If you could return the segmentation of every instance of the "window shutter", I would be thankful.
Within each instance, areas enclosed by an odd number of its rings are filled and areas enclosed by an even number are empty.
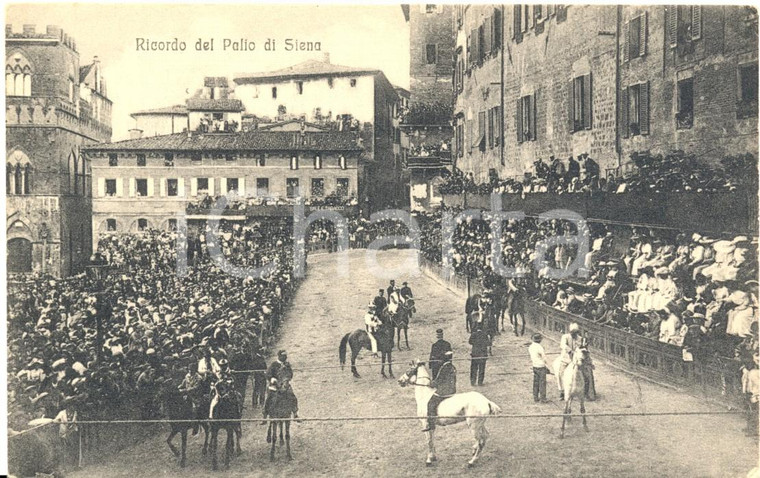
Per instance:
[[[493,33],[493,17],[488,17],[485,21],[483,26],[484,32],[484,43],[483,48],[485,57],[491,53]]]
[[[625,22],[623,33],[624,42],[623,49],[623,62],[628,62],[630,58],[630,22]]]
[[[129,196],[131,197],[135,197],[136,195],[136,183],[135,178],[129,178]]]
[[[166,187],[167,179],[165,178],[160,178],[158,179],[159,183],[159,193],[160,197],[164,197],[167,196]]]
[[[621,119],[620,124],[622,136],[624,138],[628,138],[630,129],[629,124],[629,88],[626,87],[621,90]]]
[[[178,196],[183,197],[185,196],[185,191],[184,178],[178,178]]]
[[[535,34],[540,34],[544,31],[544,26],[543,17],[539,18],[539,15],[541,11],[542,7],[541,5],[533,5],[533,21],[535,28]]]
[[[116,181],[116,196],[119,197],[124,197],[123,184],[124,179],[122,178],[117,178]]]
[[[501,8],[495,8],[492,22],[493,26],[493,34],[492,38],[493,42],[493,46],[492,50],[497,50],[501,48],[502,44],[502,34],[503,30],[502,26],[503,22]]]
[[[211,196],[215,196],[214,178],[208,178],[208,194]]]
[[[678,5],[669,5],[667,7],[667,11],[668,25],[667,23],[668,32],[669,44],[671,48],[675,48],[677,45],[678,14]]]
[[[479,132],[476,145],[479,149],[485,142],[485,137],[487,133],[486,114],[485,110],[478,113],[478,120]]]
[[[556,8],[556,14],[557,22],[559,23],[564,22],[567,18],[567,6],[565,5],[558,5]]]
[[[513,33],[513,37],[516,43],[521,43],[523,37],[522,32],[522,5],[514,5],[514,10]]]
[[[520,143],[523,141],[523,133],[522,128],[523,122],[522,99],[517,99],[517,105],[515,119],[516,117],[516,122],[517,142]]]
[[[532,105],[531,111],[532,113],[531,120],[531,139],[536,141],[537,137],[537,103],[538,91],[537,89],[531,97]]]
[[[225,178],[220,178],[220,195],[226,195],[227,193],[227,179]]]
[[[238,179],[238,194],[242,196],[246,196],[245,181],[245,177],[241,177],[239,178]]]
[[[568,83],[568,105],[569,131],[574,133],[575,129],[575,82],[572,78]]]
[[[100,177],[102,178],[98,178],[98,196],[100,197],[104,197],[105,195],[105,178]]]
[[[197,182],[198,184],[197,178],[191,178],[191,182],[190,195],[193,196],[197,196]]]
[[[154,196],[154,183],[153,178],[148,178],[146,179],[147,189],[147,196],[150,197]]]
[[[468,68],[472,61],[472,36],[471,34],[467,36],[467,54],[466,52],[467,68]]]
[[[467,128],[468,138],[467,136],[468,152],[472,154],[473,144],[475,140],[473,136],[473,121],[469,121],[467,124]]]
[[[472,35],[471,33],[472,38],[471,43],[473,54],[472,53],[471,63],[475,63],[479,60],[480,56],[479,39],[478,37],[479,33],[479,29],[472,29]]]
[[[590,74],[583,76],[583,102],[584,100],[583,123],[585,129],[592,129],[592,103],[593,105],[592,96],[592,84],[591,75]]]
[[[648,12],[643,12],[645,13],[641,16],[640,25],[640,33],[639,38],[640,52],[640,56],[645,56],[647,52],[647,48],[648,38],[647,39],[648,31]]]
[[[696,40],[701,38],[701,26],[702,28],[701,6],[696,5],[691,7],[691,39]]]
[[[643,136],[649,134],[649,83],[648,81],[639,85],[639,118],[640,132]]]

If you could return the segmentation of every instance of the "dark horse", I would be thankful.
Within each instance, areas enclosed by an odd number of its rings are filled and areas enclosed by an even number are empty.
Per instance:
[[[208,412],[209,400],[200,400],[198,405],[200,409],[197,414],[194,410],[193,402],[188,392],[180,391],[177,387],[169,385],[163,392],[164,400],[164,410],[170,421],[171,431],[166,441],[172,452],[176,457],[180,458],[180,467],[185,467],[186,463],[186,458],[187,436],[188,430],[193,429],[196,433],[199,426],[203,428],[205,437],[203,451],[203,455],[207,452],[209,437],[208,423],[203,421],[194,423],[189,421],[197,419],[199,415],[204,414],[208,417]],[[181,450],[178,450],[173,444],[173,439],[178,433],[181,434]]]
[[[242,412],[241,399],[235,390],[222,382],[217,384],[217,389],[220,396],[218,401],[214,408],[211,423],[211,442],[212,470],[218,470],[217,456],[218,434],[221,429],[225,429],[227,435],[224,464],[225,468],[229,468],[229,461],[235,446],[235,436],[238,435],[237,449],[237,453],[241,454],[240,445],[241,420]]]
[[[351,370],[355,378],[361,378],[355,366],[356,357],[362,348],[371,349],[371,343],[367,331],[358,329],[353,332],[345,335],[341,341],[339,349],[339,358],[342,369],[346,359],[346,344],[350,345],[351,349]],[[394,377],[392,369],[392,353],[394,345],[393,341],[394,337],[393,328],[389,323],[383,323],[379,328],[376,334],[377,346],[382,356],[382,360],[381,375],[386,378],[385,371],[386,358],[387,358],[389,373],[390,377]]]
[[[256,366],[254,359],[253,349],[245,345],[241,347],[234,347],[231,352],[229,362],[235,384],[235,388],[243,397],[245,394],[248,380]]]
[[[408,328],[412,311],[414,308],[414,299],[409,298],[404,302],[399,304],[396,313],[391,315],[391,322],[395,330],[396,338],[396,342],[399,352],[401,349],[400,343],[401,339],[401,332],[403,329],[406,348],[410,349],[408,341]]]
[[[270,404],[270,421],[268,426],[267,437],[267,443],[271,443],[270,454],[270,461],[273,461],[275,457],[275,447],[277,440],[277,431],[279,426],[280,438],[280,445],[286,444],[286,454],[288,460],[292,460],[290,445],[290,428],[291,420],[296,410],[296,404],[291,393],[287,391],[289,387],[289,383],[286,379],[282,384],[280,391],[274,392]],[[284,441],[283,438],[283,428],[284,430]]]

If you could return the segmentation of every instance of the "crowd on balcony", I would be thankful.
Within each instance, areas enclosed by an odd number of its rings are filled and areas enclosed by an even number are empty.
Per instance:
[[[589,226],[591,245],[589,253],[576,259],[577,246],[559,245],[549,247],[542,255],[546,265],[540,271],[534,268],[539,243],[552,236],[571,236],[579,233],[572,223],[558,219],[538,224],[534,217],[505,223],[498,241],[504,264],[521,272],[522,278],[512,280],[512,286],[523,289],[530,298],[601,324],[615,327],[684,348],[684,360],[695,360],[710,355],[733,356],[736,351],[746,363],[752,364],[751,351],[758,346],[758,292],[757,239],[741,235],[711,236],[617,226],[614,232],[606,226],[594,223]],[[452,248],[445,252],[456,272],[487,284],[505,285],[505,279],[498,277],[491,268],[491,228],[484,220],[457,220]],[[428,260],[441,264],[444,259],[441,249],[441,212],[418,215],[422,233],[422,253]],[[547,268],[566,269],[576,261],[587,280],[577,276],[562,280],[552,279]]]
[[[423,142],[417,145],[412,145],[409,150],[409,157],[449,157],[451,153],[450,143],[449,139],[432,144],[427,144]]]
[[[486,183],[476,183],[472,174],[456,170],[441,187],[442,194],[461,194],[465,192],[473,194],[508,193],[518,194],[535,193],[553,193],[557,194],[594,192],[623,193],[709,192],[732,191],[742,188],[756,188],[758,172],[757,158],[750,153],[722,158],[719,167],[703,167],[696,156],[678,151],[668,155],[653,155],[648,152],[635,153],[631,156],[630,173],[612,172],[604,177],[597,162],[587,154],[565,160],[552,156],[546,161],[540,159],[534,162],[534,171],[521,180],[512,178],[501,179],[494,175]]]
[[[201,117],[197,131],[200,133],[216,133],[221,132],[226,133],[230,133],[238,131],[239,122],[232,120],[228,120],[222,119]]]
[[[227,197],[224,211],[239,211],[244,212],[247,207],[258,206],[269,206],[292,205],[296,203],[296,198],[270,197],[257,197],[235,198]],[[358,205],[358,200],[354,195],[340,194],[335,192],[322,196],[313,196],[304,198],[304,203],[307,206],[334,207],[349,207]],[[204,195],[200,198],[187,204],[186,210],[189,214],[206,212],[214,207],[222,196],[216,196]]]
[[[204,239],[191,239],[187,275],[178,278],[175,233],[150,231],[142,235],[111,236],[100,241],[97,254],[119,271],[98,279],[85,274],[65,279],[40,278],[8,284],[8,374],[9,428],[17,430],[75,413],[82,419],[114,419],[120,416],[155,418],[158,410],[157,393],[165,383],[176,385],[208,349],[218,358],[247,346],[266,347],[280,321],[283,307],[296,285],[292,275],[292,235],[289,227],[230,227],[217,239],[222,252],[235,264],[274,263],[275,269],[263,277],[238,278],[224,273],[209,257],[209,248]]]

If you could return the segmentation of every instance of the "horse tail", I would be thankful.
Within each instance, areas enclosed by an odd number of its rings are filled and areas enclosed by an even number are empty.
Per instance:
[[[339,357],[341,368],[342,370],[345,363],[346,355],[346,350],[347,344],[350,334],[346,334],[341,341],[339,348]]]
[[[489,415],[494,415],[499,414],[503,411],[502,410],[498,405],[490,401],[488,403],[489,411]]]

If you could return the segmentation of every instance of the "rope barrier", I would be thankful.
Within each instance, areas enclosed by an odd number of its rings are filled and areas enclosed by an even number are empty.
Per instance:
[[[459,358],[451,359],[452,362],[463,361],[467,361],[479,359],[485,359],[508,358],[517,357],[526,358],[529,356],[527,354],[511,354],[497,355],[478,357]],[[309,367],[300,367],[294,370],[301,371],[320,370],[341,368],[350,366],[349,362],[344,365],[329,365]],[[244,369],[240,370],[231,370],[232,373],[244,373],[267,372],[267,369]],[[379,366],[383,365],[383,362],[365,362],[354,364],[358,367]],[[544,355],[559,355],[561,352],[548,352]],[[397,364],[406,360],[400,360],[402,361],[390,362],[386,362],[385,365],[392,364]]]
[[[427,416],[398,415],[396,416],[317,417],[283,418],[279,419],[267,418],[212,419],[201,420],[205,423],[220,422],[226,423],[231,422],[251,423],[262,422],[266,423],[283,421],[298,422],[384,421],[403,420],[416,420],[425,419]],[[685,417],[694,416],[708,416],[741,415],[742,411],[701,411],[639,412],[608,412],[586,413],[585,416],[589,418],[614,417],[652,417],[675,416]],[[489,418],[496,419],[524,419],[547,418],[582,417],[584,414],[576,413],[565,415],[561,413],[541,413],[539,414],[515,414],[479,415],[463,415],[447,416],[439,415],[438,418],[447,419]],[[101,424],[107,425],[116,424],[134,424],[139,423],[150,424],[199,423],[196,419],[154,419],[150,420],[86,420],[67,422],[62,422],[71,425],[78,425]],[[59,422],[50,422],[14,435],[16,436],[43,426],[53,424],[62,424]]]
[[[24,434],[35,430],[52,424],[62,424],[59,422],[52,421],[52,422],[43,423],[28,429],[16,432],[12,435],[9,435],[11,438],[22,435]],[[71,422],[69,423],[73,423],[75,422]]]

